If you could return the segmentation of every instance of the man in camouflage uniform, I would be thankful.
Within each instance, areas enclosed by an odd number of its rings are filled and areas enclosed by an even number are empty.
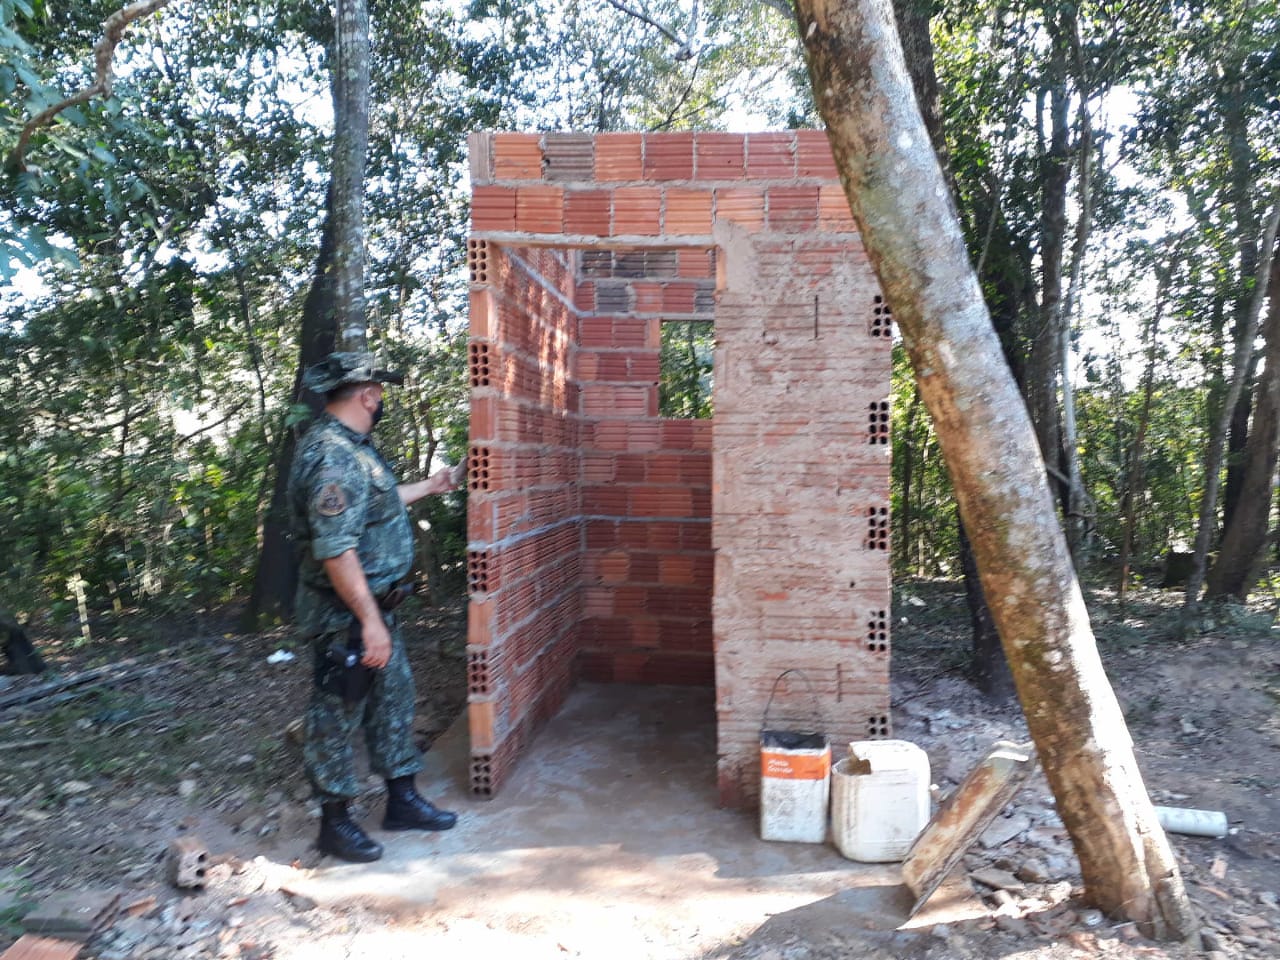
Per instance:
[[[414,776],[423,766],[411,734],[416,692],[395,615],[389,609],[408,592],[395,589],[409,573],[413,559],[413,540],[407,506],[424,496],[446,492],[456,487],[455,471],[445,469],[417,483],[397,484],[389,467],[371,443],[370,432],[381,416],[383,383],[402,384],[401,374],[377,369],[371,353],[334,352],[304,373],[304,386],[326,397],[326,407],[298,445],[289,479],[290,524],[301,561],[295,612],[299,629],[315,645],[316,683],[306,715],[303,755],[306,772],[323,806],[318,846],[322,851],[353,862],[378,860],[383,850],[349,815],[348,804],[361,791],[353,770],[352,734],[363,724],[372,769],[386,779],[389,790],[383,830],[445,830],[455,825],[456,814],[436,808],[415,791]],[[362,646],[358,661],[370,670],[367,687],[334,692],[325,679],[333,665],[326,652],[345,649],[353,621],[359,624]]]

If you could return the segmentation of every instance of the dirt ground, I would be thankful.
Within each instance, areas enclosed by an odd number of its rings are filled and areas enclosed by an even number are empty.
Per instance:
[[[36,624],[29,631],[53,669],[41,677],[0,677],[0,700],[111,663],[114,671],[94,681],[0,710],[0,950],[16,939],[31,905],[57,891],[117,890],[132,914],[89,942],[83,956],[93,960],[338,957],[352,955],[351,943],[412,931],[422,918],[323,909],[275,888],[256,861],[214,856],[205,895],[183,895],[164,882],[164,854],[176,836],[197,835],[214,851],[289,845],[316,832],[316,814],[286,730],[306,699],[306,670],[286,655],[305,656],[286,629],[252,636],[234,633],[235,611],[224,609],[173,626],[126,617],[98,625],[95,644],[78,644]],[[1101,590],[1088,598],[1100,649],[1119,698],[1151,796],[1159,804],[1225,811],[1232,833],[1220,840],[1170,834],[1191,896],[1203,919],[1202,941],[1193,947],[1153,943],[1083,904],[1078,867],[1042,776],[1037,775],[964,859],[970,880],[992,908],[989,916],[927,931],[874,937],[827,924],[790,925],[762,918],[758,935],[702,956],[740,960],[834,960],[838,957],[1020,957],[1042,960],[1075,957],[1280,957],[1280,658],[1272,601],[1216,612],[1202,634],[1188,642],[1172,640],[1179,595],[1151,590],[1132,595],[1126,609]],[[1027,739],[1017,705],[998,710],[984,701],[967,678],[968,613],[958,584],[914,582],[898,585],[894,609],[893,734],[925,747],[940,794],[951,790],[997,738]],[[404,622],[419,688],[418,735],[424,746],[448,726],[465,704],[465,605],[460,601],[444,609],[410,606]],[[506,952],[516,960],[534,956],[515,936]],[[370,783],[366,803],[376,805],[381,783]]]

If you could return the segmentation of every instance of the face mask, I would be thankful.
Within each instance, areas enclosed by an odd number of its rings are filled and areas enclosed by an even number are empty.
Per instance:
[[[372,422],[371,427],[377,425],[383,416],[384,410],[384,403],[382,399],[379,399],[376,407],[372,414]]]

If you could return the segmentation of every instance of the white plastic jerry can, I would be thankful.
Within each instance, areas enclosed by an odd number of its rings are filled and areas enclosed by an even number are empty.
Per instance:
[[[832,833],[837,848],[845,858],[863,862],[889,862],[902,860],[930,817],[929,764],[927,755],[918,745],[902,740],[853,741],[849,745],[849,757],[838,762],[832,771]]]

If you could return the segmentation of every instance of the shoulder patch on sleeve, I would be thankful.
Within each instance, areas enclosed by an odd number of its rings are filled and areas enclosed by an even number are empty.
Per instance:
[[[347,509],[348,505],[346,496],[339,483],[331,482],[322,487],[315,497],[313,504],[314,510],[322,516],[330,517],[339,515]]]

